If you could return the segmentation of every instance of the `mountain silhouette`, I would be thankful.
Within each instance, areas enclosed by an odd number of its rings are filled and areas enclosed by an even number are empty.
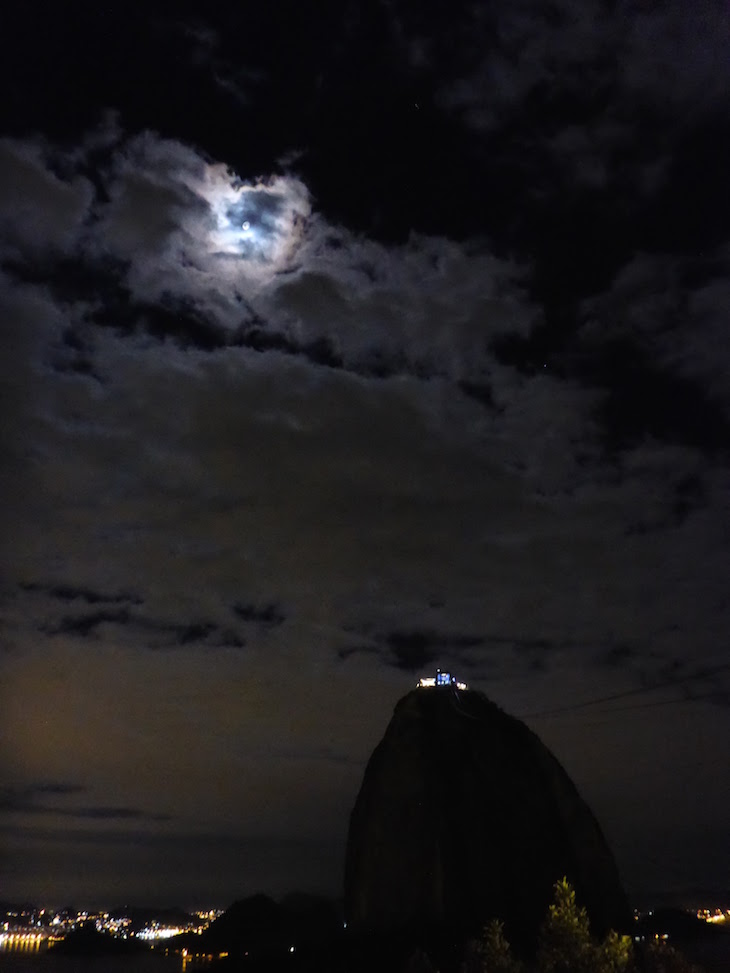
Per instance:
[[[503,920],[507,936],[519,949],[531,951],[552,898],[555,881],[566,875],[588,913],[594,935],[603,935],[611,928],[627,930],[631,923],[630,911],[614,860],[597,822],[558,760],[526,725],[502,711],[479,692],[458,690],[453,686],[415,689],[399,701],[383,738],[369,760],[350,820],[345,867],[345,915],[351,932],[365,936],[410,935],[412,942],[423,943],[441,933],[453,942],[473,936],[492,916]]]

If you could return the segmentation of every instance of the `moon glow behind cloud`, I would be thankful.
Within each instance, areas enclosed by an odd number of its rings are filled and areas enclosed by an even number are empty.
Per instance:
[[[244,180],[227,165],[208,161],[192,148],[147,132],[116,143],[111,151],[113,162],[103,176],[106,195],[90,207],[102,233],[74,241],[88,257],[112,256],[125,267],[126,283],[135,299],[146,302],[172,299],[193,304],[203,313],[213,315],[217,327],[236,328],[240,322],[240,300],[247,301],[270,286],[281,273],[291,268],[311,227],[309,191],[294,175],[274,175]]]
[[[217,166],[211,174],[213,178],[206,182],[201,194],[208,204],[214,218],[214,225],[210,235],[210,247],[214,254],[237,258],[257,266],[260,272],[266,267],[275,274],[289,262],[300,240],[303,224],[310,212],[307,189],[293,178],[279,177],[253,185],[242,183],[231,176],[229,172]]]

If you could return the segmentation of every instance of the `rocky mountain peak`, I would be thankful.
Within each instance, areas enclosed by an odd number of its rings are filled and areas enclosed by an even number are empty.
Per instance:
[[[463,936],[472,935],[490,917],[501,917],[511,941],[530,949],[551,900],[554,883],[565,874],[588,911],[595,934],[628,927],[629,909],[616,866],[596,819],[555,757],[525,724],[504,712],[482,694],[452,684],[415,689],[399,701],[384,736],[370,758],[351,817],[346,858],[345,911],[350,927],[361,932],[432,934],[436,929]]]

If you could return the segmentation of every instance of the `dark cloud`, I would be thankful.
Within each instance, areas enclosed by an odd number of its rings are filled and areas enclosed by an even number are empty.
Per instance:
[[[380,656],[381,651],[379,647],[374,645],[356,645],[352,646],[346,646],[340,647],[337,651],[337,658],[344,661],[353,656],[360,655],[369,655]]]
[[[426,630],[400,630],[388,633],[382,639],[390,651],[389,662],[397,668],[409,672],[414,672],[436,661],[445,653],[456,653],[482,645],[484,640],[479,636],[475,636]]]
[[[107,609],[81,614],[63,616],[58,622],[50,623],[42,627],[45,633],[52,636],[65,635],[71,635],[83,638],[96,638],[99,634],[99,627],[107,625],[125,626],[129,624],[133,617],[129,610],[125,609]]]
[[[587,652],[595,643],[595,635],[591,635],[583,642],[567,638],[556,637],[490,634],[483,636],[482,643],[491,649],[493,656],[502,659],[502,668],[508,673],[512,667],[510,663],[504,664],[505,660],[504,653],[506,649],[516,659],[520,668],[524,667],[533,672],[544,672],[558,668],[565,658],[575,653]],[[610,645],[609,648],[600,650],[601,659],[613,649]],[[493,657],[492,666],[496,665]]]
[[[214,621],[202,619],[179,623],[147,618],[137,618],[135,622],[148,647],[154,649],[162,649],[191,646],[207,648],[225,647],[232,648],[243,648],[246,644],[246,640],[233,630],[221,627]]]
[[[636,648],[626,644],[621,643],[610,647],[598,654],[598,662],[610,667],[617,667],[629,664],[635,660],[639,654]]]
[[[67,801],[51,804],[47,803],[48,798],[68,798],[88,792],[89,788],[81,785],[61,782],[43,782],[25,786],[0,788],[0,814],[13,814],[54,816],[62,818],[90,819],[95,820],[138,820],[161,821],[172,820],[169,814],[153,814],[138,808],[123,806],[94,805],[90,806],[70,806]]]
[[[545,362],[589,388],[600,390],[601,396],[594,413],[604,445],[611,451],[625,450],[651,436],[666,442],[693,446],[712,453],[726,448],[730,438],[730,423],[721,406],[700,382],[659,367],[633,337],[607,342],[602,335],[599,346],[591,351],[584,347],[577,353],[571,350],[565,334],[560,335],[559,349],[538,331],[526,339],[516,337],[495,342],[494,349],[499,359],[530,375],[545,367]]]
[[[79,600],[91,604],[107,603],[105,604],[126,603],[137,605],[142,604],[142,599],[136,594],[123,592],[109,593],[100,592],[86,587],[67,584],[57,584],[33,582],[22,582],[18,584],[22,590],[31,592],[44,593],[55,599],[66,602]]]
[[[482,640],[485,644],[497,646],[506,646],[518,652],[541,651],[539,652],[556,651],[570,647],[575,647],[578,643],[564,639],[553,639],[546,637],[532,637],[493,635],[487,635]]]
[[[129,301],[129,294],[123,284],[126,264],[107,255],[83,255],[54,252],[41,258],[25,259],[23,255],[16,254],[5,260],[4,267],[12,279],[18,283],[37,284],[47,287],[60,303],[72,306],[79,301],[87,301],[95,323],[103,323],[106,315],[121,316],[116,327],[124,327],[124,316],[120,313]],[[65,328],[60,339],[70,347],[84,348],[86,335],[80,334],[72,328]],[[102,305],[108,308],[108,312],[101,312]]]
[[[261,353],[268,352],[276,352],[287,355],[300,356],[315,365],[338,369],[346,367],[341,356],[336,351],[330,340],[325,337],[316,338],[309,342],[301,343],[275,330],[267,329],[260,320],[257,324],[250,328],[245,325],[233,341],[233,345]]]
[[[105,608],[96,611],[66,615],[55,621],[45,623],[41,630],[49,636],[69,636],[85,639],[100,639],[103,627],[110,625],[126,629],[150,648],[156,649],[193,646],[243,648],[247,642],[239,634],[229,628],[223,628],[213,621],[203,619],[184,622],[166,621],[131,612],[128,608]],[[55,586],[45,589],[49,594],[62,600],[73,600],[80,598],[94,603],[95,593],[85,592],[93,597],[89,599],[76,593],[75,589],[61,588],[62,594],[55,593]],[[280,624],[278,617],[263,610],[262,617],[257,619],[264,624]],[[101,601],[131,601],[127,595]],[[140,600],[134,600],[135,604],[141,604]]]
[[[233,604],[232,611],[238,618],[245,622],[251,622],[266,626],[279,626],[285,621],[286,617],[282,608],[274,602],[258,604],[239,601]]]
[[[172,815],[164,814],[151,814],[138,808],[121,807],[93,806],[71,809],[59,810],[55,813],[70,817],[97,820],[134,820],[167,821],[172,820]]]
[[[729,366],[723,350],[708,355],[709,347],[725,347],[718,343],[721,312],[727,293],[728,269],[723,260],[711,253],[685,258],[638,256],[616,269],[615,277],[602,296],[556,306],[526,334],[495,335],[490,346],[497,360],[531,377],[544,373],[578,385],[595,395],[591,416],[601,447],[614,456],[648,440],[687,446],[715,456],[726,453],[730,435],[730,407],[723,378]]]
[[[627,536],[648,534],[656,531],[671,530],[681,527],[689,517],[702,509],[707,501],[707,493],[702,478],[696,474],[687,474],[679,478],[676,483],[672,483],[667,496],[661,506],[650,514],[631,521],[626,525],[625,532]]]
[[[126,314],[110,313],[110,308],[104,308],[103,317],[113,322],[113,327],[118,328],[126,316],[129,332],[147,334],[160,341],[171,338],[184,349],[191,348],[207,352],[211,352],[226,346],[226,338],[219,327],[196,312],[195,308],[186,303],[163,297],[163,303],[159,305],[147,305],[130,302],[126,309]]]
[[[237,339],[229,335],[215,322],[202,315],[191,301],[169,294],[162,294],[159,304],[136,300],[121,280],[125,268],[111,262],[102,262],[95,258],[84,260],[75,257],[59,259],[42,267],[15,261],[9,267],[15,278],[26,282],[43,280],[59,300],[85,305],[84,317],[77,326],[71,325],[64,330],[59,347],[50,362],[55,369],[98,377],[94,359],[94,343],[90,336],[90,325],[111,329],[114,333],[135,336],[148,336],[158,341],[173,340],[182,348],[210,352],[235,344],[246,346],[245,332]]]
[[[69,327],[64,331],[57,352],[50,358],[50,366],[59,373],[91,378],[99,382],[103,381],[95,370],[93,362],[93,345]]]
[[[247,644],[245,639],[240,636],[237,632],[229,629],[223,629],[218,634],[216,644],[221,647],[237,648],[244,648]]]
[[[48,782],[30,786],[32,787],[27,790],[34,794],[42,794],[65,795],[80,793],[87,789],[81,785],[77,784],[53,782]]]
[[[496,407],[494,399],[493,391],[489,384],[463,380],[458,383],[458,388],[467,396],[475,400],[490,410],[494,410]]]
[[[597,411],[610,443],[620,448],[641,437],[651,436],[663,441],[681,443],[711,452],[725,451],[730,440],[730,408],[724,380],[728,362],[720,344],[713,354],[707,350],[715,344],[728,285],[728,265],[710,253],[705,257],[676,258],[640,256],[627,263],[604,296],[587,302],[584,308],[585,321],[575,335],[573,347],[574,375],[606,391]]]
[[[185,645],[194,642],[205,641],[216,628],[214,624],[207,622],[194,622],[188,625],[178,626],[171,630],[175,632],[179,645]]]
[[[272,352],[301,359],[313,365],[339,370],[367,378],[385,379],[397,376],[412,376],[420,380],[450,376],[438,356],[426,349],[401,347],[365,347],[345,355],[330,335],[323,334],[304,339],[282,330],[275,321],[269,322],[241,299],[237,299],[236,326],[230,328],[205,315],[192,298],[182,298],[168,292],[159,295],[159,304],[137,300],[119,279],[119,267],[103,267],[95,258],[86,266],[75,259],[63,259],[43,267],[15,262],[12,267],[15,278],[26,282],[44,280],[59,300],[70,301],[84,308],[79,324],[66,327],[49,362],[54,370],[102,381],[111,379],[99,368],[92,333],[93,326],[110,329],[115,333],[150,338],[163,343],[171,339],[182,349],[211,353],[228,348],[239,348],[262,354]],[[456,384],[459,391],[491,409],[497,408],[489,382],[462,377]],[[96,305],[86,305],[90,298],[95,299]]]
[[[31,812],[44,810],[44,806],[39,804],[39,800],[48,797],[66,797],[83,793],[88,789],[81,785],[64,782],[54,782],[50,781],[21,786],[4,786],[0,788],[0,812],[6,813],[17,812]]]
[[[410,633],[393,633],[386,639],[392,651],[393,664],[398,668],[408,672],[414,672],[435,661],[440,655],[441,647],[429,634],[418,632]]]
[[[196,620],[188,622],[178,623],[146,618],[136,620],[140,632],[143,636],[147,647],[154,649],[163,649],[192,646],[211,649],[220,648],[244,648],[248,641],[233,629],[222,627],[217,623],[209,620]]]
[[[681,477],[673,487],[674,493],[671,522],[673,526],[681,526],[691,514],[701,508],[708,500],[705,484],[699,475],[688,474]]]
[[[711,452],[725,450],[730,439],[730,423],[703,387],[697,382],[664,371],[649,362],[636,346],[620,345],[604,349],[597,370],[591,377],[595,382],[608,385],[604,400],[597,409],[596,416],[603,430],[607,446],[612,450],[623,449],[648,437],[653,437],[661,441],[692,446]],[[590,376],[590,366],[581,374]]]

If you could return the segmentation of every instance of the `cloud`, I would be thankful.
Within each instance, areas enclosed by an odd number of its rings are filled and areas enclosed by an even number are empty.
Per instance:
[[[85,792],[86,788],[80,785],[66,782],[47,781],[23,786],[5,786],[0,789],[0,811],[4,813],[13,813],[17,811],[42,810],[42,806],[38,805],[38,800],[48,797],[67,797]]]
[[[198,618],[185,621],[156,618],[138,610],[145,600],[135,593],[124,592],[106,593],[84,586],[60,582],[19,582],[18,587],[21,592],[34,596],[34,611],[38,611],[44,597],[51,600],[46,602],[47,618],[39,628],[44,634],[55,638],[70,637],[77,639],[100,641],[110,637],[136,643],[141,642],[154,649],[181,647],[192,645],[215,647],[243,648],[247,642],[235,629],[212,620]],[[281,624],[284,618],[273,603],[259,607],[239,605],[234,612],[241,620],[257,622],[264,625]],[[59,603],[75,605],[79,603],[96,607],[92,610],[79,610],[58,615],[57,604]]]
[[[36,258],[69,251],[77,240],[90,210],[93,194],[92,186],[82,175],[75,175],[69,180],[61,178],[51,170],[49,155],[40,143],[6,139],[0,141],[0,252],[5,259],[20,254],[31,254]]]
[[[577,336],[579,352],[590,355],[603,366],[603,374],[595,375],[594,380],[609,382],[612,373],[616,384],[627,385],[627,374],[635,368],[639,383],[647,375],[647,382],[674,384],[678,394],[674,396],[690,414],[705,408],[705,417],[697,416],[698,436],[706,428],[708,436],[723,435],[719,427],[713,434],[714,426],[728,421],[730,403],[724,378],[730,367],[730,358],[720,337],[721,318],[730,285],[730,261],[725,247],[705,254],[682,257],[646,254],[635,255],[618,273],[607,292],[584,303],[583,311],[584,323]],[[674,416],[673,425],[683,428]]]
[[[50,781],[22,786],[6,786],[0,789],[0,814],[13,815],[40,815],[53,817],[100,820],[135,820],[166,821],[172,818],[167,814],[151,814],[139,808],[120,806],[94,805],[90,806],[75,806],[65,801],[49,804],[48,799],[73,797],[88,792],[88,787],[77,784]]]
[[[52,637],[69,636],[78,639],[102,641],[106,638],[122,639],[132,644],[142,644],[151,649],[167,649],[192,645],[211,648],[243,648],[247,642],[235,629],[223,627],[211,620],[199,619],[181,622],[153,618],[133,612],[127,607],[118,609],[106,608],[91,612],[64,615],[59,619],[47,622],[40,628],[43,633]],[[265,608],[259,618],[247,614],[245,621],[255,620],[262,626],[279,624],[284,620]]]
[[[301,356],[316,366],[342,368],[366,377],[380,378],[402,374],[463,380],[466,393],[481,396],[488,384],[485,333],[527,329],[536,314],[525,302],[520,281],[524,271],[477,248],[469,253],[445,240],[417,238],[395,251],[356,237],[312,215],[306,186],[292,176],[276,175],[251,184],[180,143],[147,133],[121,141],[110,151],[109,162],[99,173],[105,191],[96,195],[88,226],[66,250],[74,255],[39,268],[18,254],[12,270],[20,279],[43,279],[75,312],[60,337],[55,368],[106,378],[96,359],[93,336],[101,325],[120,333],[174,340],[187,348],[209,351],[232,346]],[[44,204],[40,194],[28,193],[27,205],[39,212]],[[81,163],[59,155],[67,171]]]
[[[611,646],[600,653],[599,658],[600,663],[610,667],[617,667],[629,663],[637,657],[638,651],[636,648],[624,643]]]
[[[371,644],[356,644],[338,649],[338,658],[344,661],[355,655],[374,655],[384,664],[405,672],[412,673],[421,670],[433,663],[456,659],[462,665],[470,665],[471,650],[478,649],[485,640],[479,636],[420,629],[408,630],[398,630],[385,633],[371,633],[367,628],[364,630]]]
[[[222,164],[210,163],[192,149],[149,132],[130,139],[116,155],[106,181],[110,202],[99,210],[96,238],[89,252],[98,255],[104,253],[129,262],[128,286],[134,299],[156,303],[168,292],[193,300],[224,327],[233,325],[243,293],[257,290],[290,265],[310,208],[306,188],[293,177],[274,175],[264,182],[245,183]]]
[[[164,814],[150,814],[138,808],[124,807],[93,806],[74,809],[67,809],[55,812],[70,817],[97,820],[108,820],[112,821],[125,820],[133,820],[168,821],[172,819],[172,815]]]
[[[388,246],[358,236],[297,208],[306,195],[289,176],[247,184],[187,146],[149,134],[118,143],[98,176],[107,187],[69,262],[34,264],[16,261],[5,292],[25,316],[14,332],[38,336],[16,353],[27,373],[22,437],[45,462],[16,498],[25,526],[15,548],[24,577],[38,577],[41,540],[26,513],[45,496],[55,503],[44,540],[59,559],[51,577],[77,577],[79,589],[137,593],[146,607],[99,601],[102,612],[49,612],[47,626],[56,638],[101,636],[157,646],[243,646],[273,635],[262,625],[231,626],[231,607],[245,590],[242,606],[286,605],[287,620],[319,614],[307,603],[314,589],[329,588],[327,624],[335,629],[350,616],[368,617],[373,582],[394,550],[404,562],[401,596],[443,594],[424,565],[464,563],[446,587],[468,586],[470,567],[496,592],[511,581],[491,568],[492,553],[539,549],[530,576],[558,560],[548,547],[586,549],[622,534],[673,543],[663,536],[712,508],[721,492],[721,473],[709,480],[699,452],[720,442],[724,426],[699,386],[715,367],[720,396],[723,362],[701,357],[701,329],[714,334],[724,296],[722,258],[685,264],[682,300],[698,309],[686,338],[683,319],[672,329],[644,324],[673,265],[649,260],[629,266],[604,293],[580,305],[579,316],[546,351],[539,346],[543,315],[525,291],[531,268],[493,256],[484,242],[468,244],[414,235],[407,244]],[[255,255],[230,255],[213,243],[219,226],[214,203],[236,205],[275,198],[261,226],[277,248],[285,238],[296,250],[282,275]],[[459,601],[451,601],[440,619],[391,610],[382,632],[461,631]],[[559,526],[546,527],[557,510],[586,517],[578,541],[566,541]],[[91,556],[104,566],[104,581],[65,570],[72,548],[79,563]],[[483,612],[500,600],[496,594],[479,609],[468,607],[466,631],[485,632]],[[540,619],[566,610],[560,594],[547,592]],[[685,347],[696,349],[692,372],[680,372]],[[632,307],[636,328],[621,325],[623,306]],[[505,339],[525,345],[513,358],[503,352]],[[220,595],[198,583],[211,570]],[[180,618],[179,591],[195,605]],[[137,286],[146,272],[165,286]],[[107,564],[103,552],[110,542],[119,557]],[[630,350],[625,361],[617,349],[625,336]],[[83,367],[58,370],[77,355]],[[311,582],[299,566],[313,563]],[[686,410],[685,424],[667,422]]]
[[[50,635],[72,634],[84,638],[97,635],[100,626],[113,625],[125,625],[130,621],[131,615],[128,609],[120,609],[114,610],[106,609],[82,614],[63,616],[59,622],[46,628],[46,632]]]
[[[461,110],[469,123],[482,131],[496,128],[545,94],[547,105],[560,106],[564,118],[572,107],[582,122],[605,118],[606,107],[627,106],[630,99],[659,113],[711,112],[727,99],[727,64],[721,53],[726,49],[730,28],[727,6],[719,0],[705,0],[689,8],[683,3],[611,5],[597,0],[520,1],[498,11],[462,4],[459,18],[441,18],[435,31],[433,18],[425,21],[415,12],[390,4],[392,43],[422,80],[436,78],[437,103],[451,110]]]
[[[247,182],[187,145],[149,133],[110,142],[94,179],[102,188],[51,250],[37,259],[17,231],[3,290],[7,349],[2,361],[14,397],[4,432],[14,449],[8,469],[8,557],[17,577],[7,593],[6,634],[16,657],[30,651],[41,625],[60,671],[80,672],[100,647],[120,665],[169,666],[168,649],[183,672],[225,671],[238,699],[240,668],[264,701],[279,681],[295,694],[302,684],[287,668],[292,644],[322,706],[326,686],[354,673],[386,707],[397,677],[440,661],[468,670],[470,682],[493,676],[507,696],[526,674],[558,694],[557,675],[596,669],[599,655],[619,643],[672,659],[690,635],[699,658],[712,658],[728,610],[721,582],[729,567],[721,541],[727,474],[723,459],[725,363],[718,341],[727,267],[721,251],[700,259],[634,256],[592,298],[578,298],[557,326],[535,294],[533,265],[497,256],[484,238],[467,243],[415,234],[405,243],[385,245],[329,223],[316,209],[299,179],[286,173]],[[56,149],[46,177],[76,188],[75,162]],[[221,707],[221,740],[252,731],[231,706]],[[638,680],[640,668],[614,665],[615,680]],[[143,801],[117,794],[108,807],[143,807]],[[201,737],[206,764],[220,741]],[[255,246],[242,226],[257,221]],[[174,677],[154,667],[160,686]],[[264,704],[247,698],[258,719]]]
[[[450,656],[456,653],[461,654],[461,650],[474,648],[483,644],[483,638],[476,636],[428,631],[396,631],[388,633],[385,637],[385,641],[390,650],[393,664],[398,668],[410,672],[414,672],[433,662],[446,652]]]
[[[53,782],[46,782],[35,785],[31,785],[26,791],[27,794],[65,795],[80,793],[87,789],[82,786],[77,784]]]
[[[23,590],[33,592],[46,593],[55,599],[66,602],[79,600],[88,604],[111,603],[124,603],[141,604],[141,599],[134,594],[122,592],[111,594],[104,593],[83,587],[79,587],[69,584],[44,584],[37,582],[21,582],[20,586]]]
[[[285,616],[281,608],[272,602],[267,604],[257,605],[241,602],[237,602],[232,606],[232,610],[236,617],[245,622],[252,622],[267,626],[277,626],[282,624],[285,620]]]
[[[713,112],[726,106],[730,74],[725,54],[730,38],[730,14],[727,5],[717,0],[699,0],[697,4],[689,5],[674,1],[666,4],[630,5],[624,29],[626,57],[619,62],[622,70],[622,82],[630,95],[677,112]]]

